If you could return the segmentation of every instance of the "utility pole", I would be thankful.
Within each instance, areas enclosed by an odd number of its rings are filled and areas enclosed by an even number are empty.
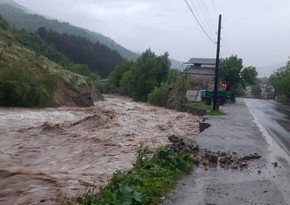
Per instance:
[[[213,106],[213,110],[217,110],[219,109],[219,105],[217,103],[217,96],[219,80],[219,63],[220,47],[220,43],[221,27],[222,15],[219,15],[218,29],[217,46],[216,59],[215,76],[214,91]]]

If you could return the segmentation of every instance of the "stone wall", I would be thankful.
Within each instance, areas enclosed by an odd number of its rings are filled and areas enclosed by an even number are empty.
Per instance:
[[[286,97],[288,96],[277,95],[279,96],[276,96],[275,100],[280,103],[285,104],[286,104],[290,105],[290,96]]]
[[[192,85],[192,89],[195,90],[206,89],[206,88],[214,90],[214,76],[210,75],[206,75],[190,74],[186,74],[188,80],[190,81]]]

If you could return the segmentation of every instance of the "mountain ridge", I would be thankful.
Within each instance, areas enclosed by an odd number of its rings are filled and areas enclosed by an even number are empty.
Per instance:
[[[60,33],[66,33],[83,37],[94,42],[99,42],[103,44],[109,48],[118,52],[123,58],[131,60],[136,60],[140,55],[128,49],[117,43],[112,39],[100,33],[76,26],[70,24],[66,22],[61,22],[54,18],[49,18],[40,14],[37,14],[11,0],[0,0],[0,15],[6,19],[10,25],[14,25],[17,29],[24,29],[32,32],[36,32],[40,27],[46,27],[47,29],[51,29]],[[182,62],[176,60],[171,58],[171,68],[182,69]]]
[[[67,33],[73,35],[77,35],[88,39],[94,42],[99,42],[103,44],[112,50],[115,50],[120,53],[121,56],[127,59],[134,60],[139,56],[137,54],[124,47],[117,43],[112,39],[97,32],[92,31],[88,29],[81,28],[70,24],[66,22],[61,22],[55,19],[53,20],[41,15],[30,12],[24,7],[20,6],[13,6],[19,4],[13,3],[9,4],[5,2],[14,2],[9,0],[0,0],[0,12],[1,16],[7,20],[9,24],[19,29],[23,29],[27,30],[31,32],[36,32],[39,27],[46,27],[47,29],[51,29],[56,31],[60,33]]]

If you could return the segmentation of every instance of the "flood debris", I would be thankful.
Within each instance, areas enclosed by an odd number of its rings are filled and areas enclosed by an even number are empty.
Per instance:
[[[238,154],[235,152],[230,153],[230,152],[223,151],[213,152],[206,149],[201,149],[198,153],[193,159],[194,164],[198,165],[202,164],[204,166],[211,166],[216,167],[218,166],[222,168],[230,168],[234,170],[240,169],[241,170],[246,168],[249,166],[249,162],[253,160],[260,159],[261,157],[262,156],[257,153],[253,153],[245,156],[238,157]]]
[[[197,145],[195,141],[183,138],[179,136],[174,135],[170,135],[168,138],[169,141],[172,142],[171,147],[175,152],[182,152],[180,151],[191,153],[197,152],[199,150],[199,146]]]

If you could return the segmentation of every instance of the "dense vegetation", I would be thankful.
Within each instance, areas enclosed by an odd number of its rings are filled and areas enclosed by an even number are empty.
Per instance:
[[[37,34],[28,32],[24,30],[20,30],[12,29],[4,19],[0,15],[0,44],[2,45],[0,51],[0,106],[16,106],[20,107],[50,106],[54,106],[53,96],[55,92],[60,86],[60,81],[66,81],[74,89],[78,89],[78,83],[87,83],[86,79],[76,74],[62,70],[63,68],[41,56],[46,56],[58,63],[66,66],[65,68],[78,73],[85,75],[89,77],[98,83],[100,78],[83,65],[72,64],[67,58],[43,41]]]
[[[181,75],[180,71],[170,69],[170,62],[168,58],[168,53],[158,56],[149,49],[144,52],[136,61],[125,61],[118,65],[115,69],[109,76],[106,88],[106,92],[117,93],[131,97],[138,101],[147,101],[154,105],[155,105],[177,109],[181,108],[183,103],[186,89],[190,88],[190,83]]]
[[[21,106],[25,107],[42,106],[49,106],[53,105],[52,100],[52,93],[56,90],[58,83],[58,79],[56,75],[57,74],[53,74],[46,69],[43,69],[40,74],[37,66],[41,64],[40,59],[37,60],[35,56],[27,55],[23,51],[22,55],[25,55],[25,61],[17,60],[18,58],[16,56],[20,55],[19,50],[13,49],[14,44],[18,42],[14,39],[12,34],[8,32],[9,26],[7,22],[0,16],[0,37],[2,45],[7,45],[2,47],[0,53],[0,106]]]
[[[251,85],[255,85],[257,82],[257,76],[258,74],[255,67],[251,66],[247,67],[244,68],[242,59],[234,55],[227,58],[221,60],[220,67],[220,77],[223,83],[226,84],[226,90],[231,92],[232,95],[231,98],[232,101],[235,101],[235,96],[240,92],[247,86]]]
[[[24,29],[31,32],[36,32],[40,27],[44,27],[48,29],[51,29],[61,34],[66,33],[69,35],[74,35],[82,37],[87,39],[93,42],[98,42],[113,50],[117,51],[124,58],[133,60],[137,58],[137,54],[123,47],[109,38],[98,33],[94,32],[74,26],[70,25],[69,23],[63,22],[59,22],[59,21],[46,18],[40,15],[28,13],[26,9],[15,5],[11,1],[11,5],[6,2],[2,5],[0,1],[1,6],[0,7],[0,12],[3,18],[7,19],[10,25],[14,26],[18,29]]]
[[[53,99],[52,101],[53,94],[56,89],[58,85],[58,77],[47,70],[42,71],[41,75],[35,75],[35,70],[28,65],[19,64],[15,64],[10,66],[3,66],[3,64],[0,64],[0,106],[14,106],[18,107],[53,106]]]
[[[43,27],[40,27],[37,32],[47,43],[51,45],[57,50],[63,54],[72,61],[76,63],[84,64],[88,65],[89,69],[96,71],[103,77],[107,77],[112,70],[113,70],[115,66],[123,60],[121,56],[119,55],[117,51],[114,51],[103,45],[98,42],[94,43],[82,37],[73,35],[69,35],[66,33],[60,34],[52,30],[48,30]]]
[[[285,98],[290,98],[290,61],[287,62],[286,66],[285,66],[278,69],[270,76],[269,80],[276,90],[276,93],[279,95],[283,95],[287,97]]]
[[[158,203],[168,190],[174,186],[175,182],[182,174],[190,172],[193,168],[192,153],[180,151],[175,153],[171,147],[164,147],[158,149],[155,154],[151,157],[152,153],[148,148],[141,148],[138,153],[137,160],[132,169],[129,173],[118,171],[114,174],[110,184],[104,188],[96,196],[91,190],[78,198],[79,204],[84,205],[153,205]]]

